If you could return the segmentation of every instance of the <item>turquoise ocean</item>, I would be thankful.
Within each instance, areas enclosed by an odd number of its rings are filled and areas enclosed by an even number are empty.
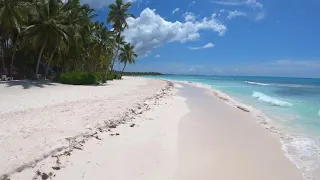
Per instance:
[[[266,118],[265,122],[260,124],[264,125],[268,124],[267,129],[272,133],[278,134],[282,143],[282,148],[285,154],[303,173],[304,179],[313,179],[320,171],[320,83],[320,79],[304,78],[262,77],[247,77],[225,76],[191,76],[169,75],[155,77],[170,80],[188,82],[204,85],[229,96],[236,102],[240,104],[244,104],[251,109],[251,112],[260,113]]]

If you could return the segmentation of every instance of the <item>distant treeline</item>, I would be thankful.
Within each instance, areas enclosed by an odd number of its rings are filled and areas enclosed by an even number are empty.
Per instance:
[[[123,76],[156,76],[163,75],[162,73],[156,72],[123,72]],[[119,71],[118,73],[120,73]]]

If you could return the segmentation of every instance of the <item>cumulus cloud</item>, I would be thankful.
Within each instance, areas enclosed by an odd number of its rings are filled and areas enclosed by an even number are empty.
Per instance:
[[[231,6],[246,6],[254,8],[261,8],[264,6],[261,3],[256,0],[238,0],[234,1],[234,0],[233,1],[229,0],[223,0],[219,1],[210,1],[213,3],[222,5]]]
[[[205,49],[209,48],[213,48],[215,45],[213,43],[209,43],[205,45],[200,47],[189,47],[189,49],[194,50]]]
[[[177,8],[173,10],[172,13],[173,14],[174,14],[180,11],[180,8]]]
[[[154,58],[158,58],[162,57],[158,54],[154,56],[156,57]]]
[[[232,19],[238,16],[246,16],[248,15],[244,12],[239,11],[235,10],[236,11],[228,11],[228,14],[227,19],[231,20]]]
[[[146,8],[141,13],[139,17],[135,18],[128,18],[127,21],[129,28],[124,31],[124,35],[127,42],[134,44],[136,48],[135,50],[140,57],[145,56],[150,53],[152,49],[156,48],[164,44],[172,42],[180,42],[182,43],[190,41],[194,41],[200,38],[200,31],[209,30],[217,33],[218,35],[223,36],[227,30],[227,27],[219,21],[213,17],[206,17],[199,21],[195,21],[179,22],[180,21],[173,22],[167,21],[159,15],[153,10]]]
[[[196,20],[196,16],[193,14],[195,13],[187,12],[184,14],[185,21],[195,21]]]
[[[100,9],[98,8],[102,8],[114,2],[116,0],[81,0],[79,1],[83,4],[88,4],[91,6],[89,7]],[[127,2],[135,2],[139,0],[124,0],[125,4]]]

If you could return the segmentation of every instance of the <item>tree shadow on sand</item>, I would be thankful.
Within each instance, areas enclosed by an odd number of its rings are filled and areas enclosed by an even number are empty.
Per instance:
[[[2,84],[6,84],[7,86],[5,87],[21,86],[25,89],[28,89],[32,87],[45,88],[47,86],[55,86],[55,84],[52,84],[50,81],[46,80],[40,80],[36,81],[32,80],[14,80],[10,81],[2,81],[1,80],[0,85]]]

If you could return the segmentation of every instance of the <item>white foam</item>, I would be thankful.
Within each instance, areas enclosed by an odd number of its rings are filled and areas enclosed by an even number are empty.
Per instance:
[[[179,89],[184,87],[180,84],[176,83],[175,82],[174,86]]]
[[[270,83],[272,84],[262,83],[250,81],[245,81],[245,83],[255,85],[267,86],[271,86],[286,87],[295,87],[293,88],[302,87],[307,87],[311,88],[316,86],[309,85],[293,84],[282,84]]]
[[[280,106],[292,106],[292,104],[288,102],[281,100],[278,99],[267,95],[260,92],[253,92],[252,97],[256,98],[261,101],[263,101],[269,103],[273,105]]]
[[[320,116],[320,109],[318,112],[318,116]]]
[[[298,168],[304,172],[303,175],[305,179],[312,179],[311,175],[313,170],[317,169],[319,164],[320,160],[319,156],[320,148],[315,141],[309,138],[293,137],[287,138],[289,137],[281,137],[281,141],[283,145],[282,148],[285,153],[285,154],[297,167]]]
[[[272,84],[257,83],[259,82],[257,82],[245,81],[246,83],[251,84],[257,85],[268,86]]]

